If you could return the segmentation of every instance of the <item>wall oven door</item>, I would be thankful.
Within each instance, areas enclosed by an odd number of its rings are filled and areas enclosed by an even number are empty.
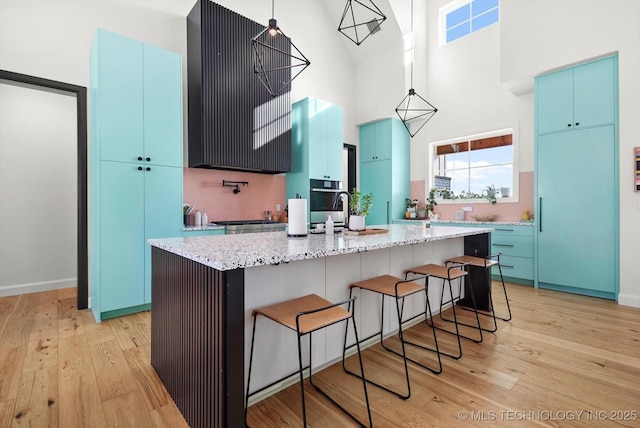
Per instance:
[[[345,218],[343,203],[343,198],[339,195],[342,191],[342,182],[338,181],[322,180],[311,179],[310,182],[310,201],[309,205],[310,211],[310,224],[324,223],[330,215],[336,226],[344,226]]]

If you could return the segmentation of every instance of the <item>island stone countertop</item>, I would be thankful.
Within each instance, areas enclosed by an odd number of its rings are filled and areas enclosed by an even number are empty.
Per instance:
[[[311,234],[305,237],[288,237],[286,232],[270,232],[246,234],[157,239],[148,240],[151,245],[221,271],[280,263],[343,254],[442,240],[492,232],[494,229],[483,227],[474,228],[466,227],[443,227],[433,226],[429,229],[416,225],[393,224],[374,227],[390,229],[385,233],[366,235],[348,235],[340,232],[333,235]]]

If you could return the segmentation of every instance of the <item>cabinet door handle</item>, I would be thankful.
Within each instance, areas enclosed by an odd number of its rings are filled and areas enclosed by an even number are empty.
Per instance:
[[[578,126],[579,126],[579,122],[576,122],[575,125]]]
[[[509,268],[513,269],[515,267],[512,265],[506,265],[501,263],[500,267],[501,266],[503,268]]]
[[[539,228],[539,232],[541,232],[543,231],[542,226],[542,197],[540,197],[539,200],[539,213],[538,218]]]
[[[511,248],[515,246],[512,244],[507,244],[493,243],[495,244],[491,244],[497,247],[507,247]]]
[[[390,201],[387,201],[386,213],[387,223],[388,224],[390,224]]]
[[[513,232],[514,231],[513,229],[509,229],[495,228],[495,231]]]
[[[148,157],[146,159],[147,162],[151,161],[151,159],[152,158]]]
[[[140,156],[138,156],[137,160],[140,161],[142,161],[144,159]]]
[[[570,123],[566,126],[570,127],[573,125]]]
[[[137,169],[140,171],[144,170],[143,169],[140,165]]]
[[[150,171],[152,169],[150,167],[146,167],[146,171]]]

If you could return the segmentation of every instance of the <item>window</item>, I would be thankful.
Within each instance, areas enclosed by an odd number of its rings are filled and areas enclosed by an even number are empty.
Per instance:
[[[514,149],[512,128],[493,132],[439,142],[432,143],[430,147],[430,163],[432,167],[430,177],[429,189],[434,188],[452,191],[451,199],[460,199],[464,200],[481,198],[486,195],[488,187],[494,187],[497,191],[497,198],[517,198],[517,194],[513,190],[517,190],[517,172],[514,166]]]
[[[440,35],[441,45],[451,42],[459,38],[488,26],[499,22],[499,0],[461,0],[452,2],[440,9]]]

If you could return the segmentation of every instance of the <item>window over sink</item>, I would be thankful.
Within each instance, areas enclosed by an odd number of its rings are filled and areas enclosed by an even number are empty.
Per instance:
[[[516,148],[515,142],[517,134],[513,128],[509,128],[430,143],[428,164],[430,168],[428,185],[426,189],[427,197],[430,190],[434,188],[440,190],[439,194],[452,203],[489,202],[486,197],[490,189],[495,189],[495,195],[498,200],[511,201],[518,201],[518,178]]]

